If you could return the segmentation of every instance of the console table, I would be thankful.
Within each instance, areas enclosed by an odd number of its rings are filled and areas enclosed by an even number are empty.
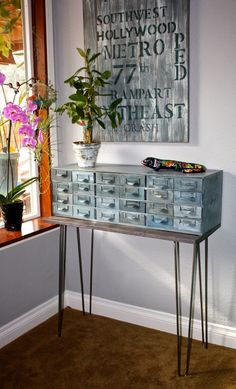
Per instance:
[[[173,242],[174,256],[175,289],[176,309],[177,347],[177,363],[178,375],[181,375],[181,325],[180,302],[181,301],[179,279],[180,281],[180,268],[179,264],[180,254],[180,250],[179,243],[191,244],[193,248],[193,252],[189,312],[188,338],[187,347],[187,353],[185,375],[189,374],[191,347],[192,327],[194,304],[194,299],[197,270],[198,271],[202,334],[202,343],[206,349],[208,346],[208,327],[207,306],[208,296],[207,289],[208,267],[208,237],[217,230],[221,226],[219,224],[207,232],[198,235],[187,233],[154,229],[130,225],[117,224],[95,220],[85,220],[71,217],[53,216],[45,219],[46,221],[60,225],[59,269],[59,283],[58,328],[58,335],[61,336],[62,329],[64,302],[65,276],[66,260],[66,246],[67,228],[68,226],[76,228],[80,271],[82,306],[83,312],[85,315],[84,298],[83,275],[81,252],[80,229],[91,229],[91,247],[90,280],[90,300],[89,313],[92,313],[92,292],[93,270],[94,246],[94,233],[96,230],[153,238]],[[204,242],[204,260],[205,264],[204,279],[205,292],[203,297],[202,277],[201,273],[202,263],[200,252],[200,244]]]

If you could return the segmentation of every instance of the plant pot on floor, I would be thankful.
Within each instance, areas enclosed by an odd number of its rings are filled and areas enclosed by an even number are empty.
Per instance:
[[[100,143],[95,143],[87,144],[79,141],[77,142],[73,142],[73,150],[75,154],[77,162],[79,167],[86,168],[95,167],[98,154],[98,152],[100,147]]]
[[[1,207],[2,215],[5,227],[8,231],[20,231],[21,229],[22,224],[23,208],[23,201],[17,201],[17,202],[6,204],[1,204]]]

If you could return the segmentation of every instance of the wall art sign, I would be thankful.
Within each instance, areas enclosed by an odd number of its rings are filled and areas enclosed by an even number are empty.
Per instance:
[[[119,128],[113,129],[108,124],[105,130],[95,128],[94,135],[99,141],[116,142],[188,142],[188,118],[189,114],[188,83],[188,46],[189,0],[83,0],[84,12],[84,24],[85,48],[91,48],[93,52],[101,52],[98,62],[99,71],[110,70],[112,73],[111,83],[107,89],[111,96],[102,96],[102,102],[106,105],[112,99],[122,96],[123,100],[119,109],[123,118],[123,122]]]

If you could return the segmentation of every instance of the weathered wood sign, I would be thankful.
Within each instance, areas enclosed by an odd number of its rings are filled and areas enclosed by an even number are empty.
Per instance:
[[[105,106],[114,98],[122,97],[123,100],[119,108],[123,118],[123,122],[119,128],[113,129],[108,124],[105,130],[96,127],[94,134],[98,140],[109,142],[188,142],[188,34],[189,0],[84,0],[84,21],[85,47],[102,54],[98,59],[99,71],[110,70],[112,73],[112,79],[107,91],[111,95],[102,97],[102,102]]]

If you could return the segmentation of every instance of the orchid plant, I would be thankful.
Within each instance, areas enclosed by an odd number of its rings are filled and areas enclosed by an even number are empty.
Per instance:
[[[33,78],[27,81],[21,83],[17,82],[15,86],[10,82],[6,83],[6,76],[0,72],[0,83],[5,101],[5,106],[3,107],[0,119],[0,131],[2,147],[2,152],[7,154],[7,173],[6,194],[0,194],[0,205],[19,201],[19,197],[23,194],[27,186],[38,180],[38,177],[33,177],[14,187],[13,173],[11,163],[11,152],[15,150],[12,146],[12,138],[18,137],[20,142],[14,142],[19,152],[18,143],[20,143],[20,148],[27,148],[33,152],[35,161],[40,165],[45,132],[48,133],[50,127],[51,121],[50,117],[41,114],[48,109],[51,104],[55,101],[56,97],[55,92],[52,86],[46,87],[45,84],[40,83]],[[10,88],[13,93],[12,101],[7,101],[7,97],[6,88]],[[47,90],[47,95],[40,95],[40,90]]]

